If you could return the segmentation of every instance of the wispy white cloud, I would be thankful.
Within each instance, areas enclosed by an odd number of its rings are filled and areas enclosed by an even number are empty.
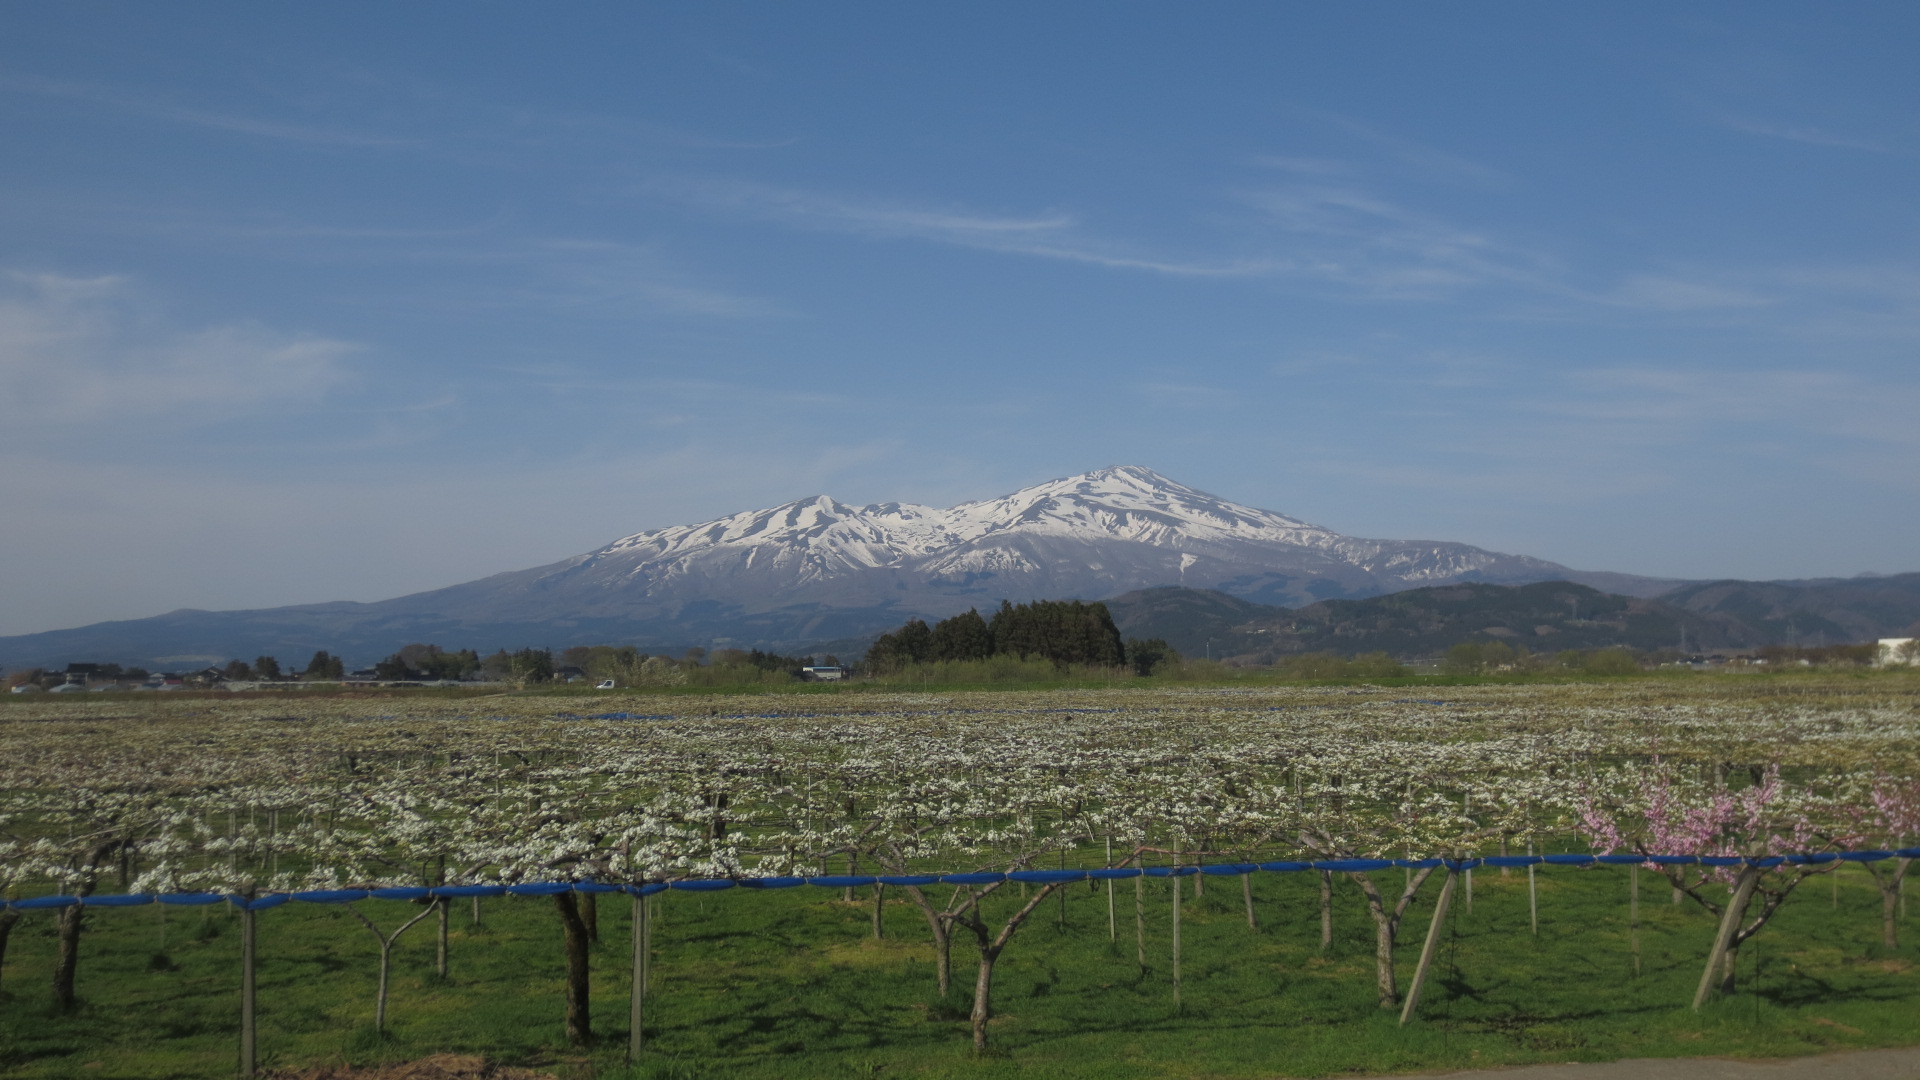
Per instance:
[[[1291,111],[1319,122],[1370,146],[1403,165],[1411,167],[1426,179],[1465,182],[1475,185],[1499,187],[1509,184],[1512,178],[1502,170],[1422,141],[1391,132],[1379,126],[1342,113],[1294,104]]]
[[[1266,260],[1181,260],[1142,253],[1119,244],[1087,238],[1078,217],[1058,210],[1022,216],[988,214],[960,207],[941,207],[889,199],[844,197],[732,180],[679,178],[647,184],[646,191],[719,211],[746,215],[795,227],[840,232],[889,239],[911,239],[973,249],[1185,277],[1234,277],[1260,275],[1273,268]]]
[[[730,291],[699,280],[697,276],[678,266],[657,247],[591,239],[558,238],[532,241],[522,246],[510,245],[501,252],[506,260],[521,267],[521,279],[506,289],[505,295],[514,302],[556,310],[590,311],[605,315],[673,314],[726,319],[755,319],[791,316],[790,308],[773,300]]]
[[[250,321],[187,329],[173,324],[121,277],[79,278],[12,271],[0,275],[0,399],[18,404],[10,413],[7,428],[20,438],[74,421],[160,417],[187,423],[220,420],[276,401],[314,398],[350,379],[344,360],[357,350],[351,343],[277,331]]]
[[[1904,154],[1908,152],[1881,141],[1850,135],[1836,133],[1816,127],[1769,122],[1748,117],[1727,115],[1720,118],[1720,122],[1726,127],[1746,134],[1809,145],[1852,150],[1880,154]]]
[[[368,147],[402,145],[410,140],[339,128],[315,126],[231,112],[201,108],[99,85],[17,74],[0,76],[0,90],[90,103],[118,111],[178,124],[264,138],[313,144]]]
[[[1257,213],[1256,223],[1275,231],[1292,258],[1273,264],[1276,273],[1349,287],[1383,297],[1429,297],[1480,285],[1505,284],[1552,292],[1565,292],[1552,258],[1408,208],[1352,183],[1298,182],[1241,190],[1237,197]]]

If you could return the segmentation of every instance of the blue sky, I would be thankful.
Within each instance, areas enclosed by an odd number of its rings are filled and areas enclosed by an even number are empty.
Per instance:
[[[1360,536],[1459,540],[1589,568],[1683,577],[1795,577],[1920,570],[1920,64],[1920,8],[1910,3],[1542,4],[372,5],[78,3],[13,7],[0,45],[0,452],[0,634],[168,611],[384,597],[561,559],[628,533],[812,495],[950,504],[1109,464],[1143,464],[1196,487]]]

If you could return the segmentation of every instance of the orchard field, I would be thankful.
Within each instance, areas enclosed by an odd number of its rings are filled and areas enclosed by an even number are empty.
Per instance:
[[[0,881],[10,899],[85,895],[87,905],[9,907],[0,966],[0,1071],[21,1077],[230,1075],[240,1060],[243,938],[254,938],[256,1060],[263,1068],[404,1059],[455,1049],[568,1074],[610,1076],[1258,1076],[1400,1071],[1543,1060],[1696,1054],[1776,1055],[1920,1041],[1920,973],[1906,918],[1905,857],[1832,859],[1835,851],[1894,853],[1920,842],[1920,679],[1888,675],[1637,679],[1548,686],[1123,688],[1049,691],[470,698],[140,697],[7,703],[0,716]],[[641,973],[644,1042],[631,1064],[634,972]],[[1523,866],[1527,852],[1620,855]]]

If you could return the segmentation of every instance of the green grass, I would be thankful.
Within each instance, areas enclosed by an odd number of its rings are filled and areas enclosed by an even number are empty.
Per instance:
[[[1147,884],[1149,971],[1134,964],[1132,882],[1118,882],[1119,942],[1108,942],[1104,885],[1069,887],[1064,929],[1050,900],[1013,942],[997,972],[992,1055],[982,1062],[970,1055],[966,1017],[975,959],[970,944],[955,942],[955,990],[943,1001],[934,992],[932,954],[919,910],[901,901],[887,905],[888,939],[871,940],[868,901],[846,904],[826,889],[667,894],[660,904],[646,1062],[625,1070],[628,901],[603,897],[593,987],[598,1048],[576,1053],[563,1045],[559,927],[549,899],[488,899],[482,926],[470,927],[465,902],[454,907],[451,978],[434,976],[432,919],[415,927],[398,947],[386,1037],[370,1030],[377,950],[367,930],[338,908],[292,904],[260,914],[260,1051],[272,1066],[397,1060],[454,1050],[598,1077],[1240,1077],[1378,1072],[1636,1056],[1785,1055],[1920,1041],[1920,949],[1878,947],[1878,898],[1862,871],[1847,870],[1834,908],[1825,878],[1804,887],[1742,958],[1742,991],[1696,1014],[1687,1009],[1714,923],[1694,905],[1670,906],[1661,880],[1643,874],[1643,975],[1632,976],[1626,930],[1628,873],[1557,868],[1540,872],[1541,937],[1528,934],[1525,872],[1477,871],[1473,909],[1458,903],[1420,1019],[1405,1028],[1374,1004],[1370,924],[1351,885],[1339,889],[1334,948],[1321,956],[1314,879],[1304,873],[1255,877],[1261,931],[1245,927],[1237,879],[1215,877],[1184,915],[1184,1008],[1174,1007],[1168,976],[1169,902],[1164,879]],[[78,980],[82,1005],[69,1015],[49,1007],[53,916],[30,912],[15,931],[0,989],[0,1074],[22,1077],[204,1077],[230,1074],[237,1056],[238,920],[224,909],[168,909],[154,909],[104,909],[91,914]],[[1431,911],[1421,902],[1410,913],[1400,949],[1404,988]],[[365,910],[389,927],[412,912],[399,903],[366,902]]]

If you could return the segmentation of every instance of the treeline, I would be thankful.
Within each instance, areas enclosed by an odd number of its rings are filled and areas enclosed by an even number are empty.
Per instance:
[[[999,657],[1046,661],[1058,669],[1077,667],[1113,669],[1131,667],[1137,675],[1150,675],[1163,664],[1179,661],[1178,655],[1162,639],[1124,641],[1104,602],[1042,601],[1017,605],[1004,601],[989,621],[973,609],[931,625],[916,618],[894,631],[880,635],[867,652],[862,666],[870,675],[894,674],[917,665],[983,661]]]
[[[1643,668],[1643,655],[1624,647],[1561,651],[1554,653],[1534,653],[1523,647],[1496,640],[1487,642],[1463,642],[1450,647],[1442,659],[1441,667],[1447,674],[1466,675],[1508,672],[1514,673],[1563,671],[1597,675],[1617,675],[1633,673]],[[1659,658],[1648,656],[1648,663],[1657,663]]]

